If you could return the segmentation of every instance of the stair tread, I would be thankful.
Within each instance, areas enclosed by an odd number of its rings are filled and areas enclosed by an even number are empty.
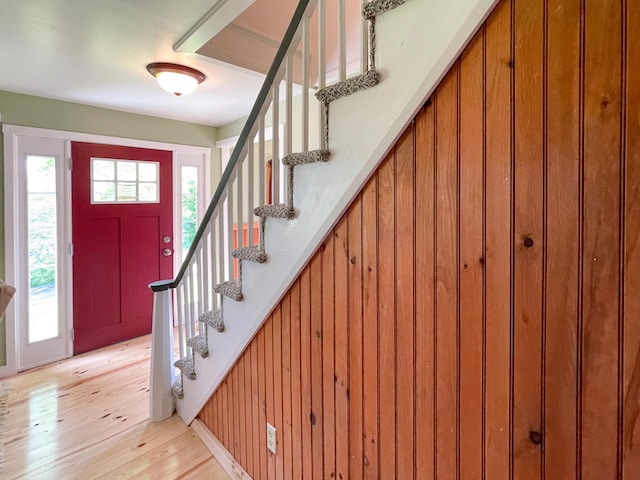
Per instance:
[[[221,333],[225,331],[225,326],[223,321],[222,312],[218,310],[206,312],[200,315],[199,321],[205,323],[209,327],[213,328],[217,331]]]
[[[342,97],[350,95],[358,91],[373,87],[379,83],[381,79],[381,74],[373,69],[362,74],[326,87],[318,90],[315,95],[318,100],[325,104],[327,104]]]
[[[238,259],[250,261],[257,263],[266,263],[267,259],[266,253],[257,246],[251,247],[242,247],[237,249],[232,252],[232,256]]]
[[[372,0],[363,6],[363,16],[366,20],[370,20],[375,17],[379,15],[397,7],[405,3],[406,0]]]
[[[319,149],[306,152],[297,152],[286,155],[282,160],[283,165],[291,167],[292,166],[320,162],[327,162],[330,158],[330,151],[327,149]]]
[[[214,287],[215,293],[221,294],[236,301],[242,301],[243,297],[241,285],[233,281],[228,281],[219,284]]]
[[[207,335],[201,334],[194,337],[189,338],[187,341],[187,345],[190,347],[203,358],[208,357],[209,352],[208,348],[208,344],[206,336]]]
[[[181,379],[177,379],[172,386],[171,391],[172,395],[177,399],[181,399],[184,397],[184,393],[183,386]]]
[[[192,358],[188,357],[185,357],[178,360],[174,363],[174,366],[179,369],[182,373],[184,375],[188,378],[192,380],[196,380],[196,375],[194,363]]]
[[[269,205],[264,205],[254,208],[254,214],[259,217],[264,217],[279,218],[290,219],[294,218],[295,214],[295,210],[287,205],[285,204],[273,204]]]

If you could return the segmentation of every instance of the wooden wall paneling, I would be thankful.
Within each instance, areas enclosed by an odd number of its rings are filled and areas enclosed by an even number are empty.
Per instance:
[[[640,3],[626,1],[626,59],[627,63],[626,78],[626,96],[625,177],[624,203],[625,208],[624,275],[624,371],[623,384],[624,388],[623,451],[623,480],[632,480],[640,471],[640,323],[640,226],[640,70],[635,59],[640,58]]]
[[[259,405],[257,433],[259,449],[259,466],[260,478],[268,478],[268,473],[269,455],[266,446],[266,429],[268,404],[267,403],[267,383],[266,354],[265,350],[266,344],[266,323],[259,332],[257,336],[257,347],[258,379]]]
[[[291,385],[292,381],[291,376],[291,300],[289,291],[281,301],[282,333],[282,342],[281,346],[282,352],[282,406],[283,410],[282,431],[282,442],[283,450],[281,454],[283,458],[284,465],[283,478],[287,479],[291,479],[293,474],[292,453],[292,394]]]
[[[251,364],[251,353],[249,347],[245,349],[244,357],[245,359],[245,381],[243,394],[245,398],[245,446],[246,450],[245,454],[247,459],[247,468],[245,469],[248,473],[254,471],[253,440],[255,437],[253,433],[253,408]]]
[[[230,445],[229,426],[229,416],[227,400],[227,396],[228,386],[227,379],[225,379],[222,384],[220,394],[222,398],[222,429],[223,435],[221,440],[225,446]]]
[[[310,286],[311,282],[310,271],[310,264],[303,271],[300,277],[300,295],[301,351],[301,399],[302,403],[301,410],[302,432],[302,473],[304,479],[313,479],[313,459],[312,432],[316,430],[311,421],[314,416],[312,405],[312,344],[315,334],[311,324],[311,297]]]
[[[348,261],[348,216],[344,216],[334,229],[334,305],[335,331],[334,336],[335,344],[334,348],[335,366],[335,425],[336,479],[349,479],[349,397],[349,380],[348,369],[349,353],[348,330]]]
[[[380,166],[377,174],[378,180],[378,239],[377,277],[378,287],[378,364],[380,412],[379,419],[379,445],[380,449],[379,464],[379,478],[396,478],[396,435],[397,411],[395,407],[396,377],[396,329],[395,306],[396,295],[395,286],[395,187],[395,147]]]
[[[362,194],[362,251],[363,273],[362,285],[363,311],[363,402],[364,479],[379,479],[379,461],[380,444],[379,439],[378,366],[378,332],[379,326],[377,305],[378,301],[377,274],[378,276],[377,245],[378,215],[377,210],[378,187],[377,176],[374,176],[365,187]]]
[[[511,300],[510,296],[511,204],[511,159],[510,83],[512,59],[510,50],[511,0],[500,2],[486,23],[485,46],[485,86],[486,131],[485,146],[486,169],[485,190],[485,288],[486,322],[485,397],[485,478],[490,479],[510,478],[510,334]]]
[[[203,410],[207,412],[208,419],[205,423],[210,430],[216,435],[218,431],[217,424],[217,415],[216,404],[217,396],[212,399],[212,401],[207,404]]]
[[[483,415],[484,409],[483,386],[484,371],[483,278],[483,259],[484,169],[484,111],[483,107],[484,95],[484,30],[481,29],[462,55],[460,65],[460,99],[459,103],[460,133],[460,288],[460,432],[460,479],[477,478],[483,464]]]
[[[223,411],[222,397],[221,393],[222,387],[222,383],[216,392],[214,398],[214,406],[216,410],[216,421],[215,425],[216,429],[214,433],[221,442],[224,436]]]
[[[243,443],[245,450],[246,463],[248,472],[253,470],[253,420],[252,416],[253,412],[252,403],[252,388],[251,365],[251,357],[250,350],[247,346],[243,354],[244,362],[244,382],[242,394],[244,397],[244,417],[245,421],[244,428],[244,436]]]
[[[578,302],[580,239],[580,107],[580,21],[581,0],[549,0],[548,6],[546,104],[546,173],[545,185],[547,212],[545,223],[546,236],[545,307],[546,315],[544,381],[544,470],[545,478],[554,479],[577,478],[577,360]]]
[[[458,415],[459,363],[458,327],[459,321],[458,298],[458,265],[459,255],[458,218],[458,87],[459,63],[456,62],[438,88],[435,105],[436,111],[436,226],[436,355],[436,414],[437,442],[436,473],[439,478],[454,478],[458,476],[458,437],[459,419]]]
[[[251,471],[248,471],[252,478],[260,478],[261,473],[260,469],[261,461],[261,441],[263,438],[261,434],[264,425],[260,420],[260,412],[262,409],[260,402],[259,387],[259,363],[262,363],[262,360],[258,358],[258,343],[259,333],[253,340],[250,345],[251,369],[251,376],[252,398],[251,406],[252,410],[252,424],[251,435],[253,463]]]
[[[621,51],[621,2],[617,0],[603,0],[589,5],[585,12],[584,173],[584,224],[583,289],[582,388],[582,478],[610,478],[615,473],[617,479],[620,475],[617,470],[618,456],[618,372],[619,287],[618,280],[620,232],[620,189]]]
[[[348,397],[349,405],[349,472],[344,478],[358,480],[363,478],[363,441],[364,432],[363,425],[363,320],[362,310],[363,306],[362,291],[363,260],[362,253],[362,195],[358,195],[351,207],[348,214],[348,295],[348,347],[349,355],[348,362],[349,393]]]
[[[525,479],[539,479],[541,474],[544,421],[542,417],[542,406],[543,388],[541,374],[541,366],[543,355],[542,275],[545,244],[543,192],[544,156],[544,97],[543,86],[545,57],[544,52],[545,7],[543,0],[533,0],[526,2],[516,1],[514,15],[514,84],[515,96],[512,100],[514,112],[515,198],[515,228],[513,242],[515,269],[514,287],[513,354],[513,421],[512,456],[514,477]]]
[[[284,479],[284,459],[285,455],[284,448],[284,433],[283,410],[284,398],[283,383],[282,360],[283,355],[282,348],[282,303],[276,307],[272,313],[273,329],[273,361],[274,407],[274,425],[277,430],[277,453],[275,456],[275,478]]]
[[[434,226],[435,212],[435,157],[434,146],[435,134],[434,107],[430,99],[417,116],[415,128],[416,143],[415,150],[415,214],[416,218],[415,237],[415,272],[422,272],[423,282],[416,296],[415,315],[415,342],[416,382],[415,403],[416,435],[415,439],[416,467],[415,479],[435,478],[435,328],[435,230]]]
[[[239,407],[238,388],[240,364],[238,362],[238,368],[229,373],[229,404],[232,414],[232,422],[231,431],[233,448],[232,450],[234,457],[240,460],[242,457],[242,453],[240,447],[239,416]]]
[[[396,478],[412,478],[415,468],[414,441],[415,354],[414,349],[415,324],[414,311],[415,300],[414,255],[415,238],[414,233],[416,221],[413,208],[406,207],[414,205],[415,177],[414,123],[411,123],[398,142],[396,149],[395,193],[396,223],[395,240],[396,290],[396,340],[397,344],[396,355],[396,369],[397,385],[395,402],[397,413],[396,431],[397,467]]]
[[[212,398],[212,407],[214,414],[214,418],[213,427],[212,431],[218,439],[222,439],[222,434],[221,419],[222,415],[221,396],[219,393],[220,389],[219,388]]]
[[[290,340],[291,362],[291,424],[292,428],[291,432],[292,446],[291,452],[292,464],[292,479],[303,479],[303,436],[302,395],[308,395],[302,388],[302,362],[304,361],[301,354],[301,322],[300,299],[300,279],[297,279],[292,286],[290,296],[291,336]]]
[[[313,480],[324,479],[324,445],[323,428],[325,415],[323,401],[323,346],[322,289],[322,255],[315,255],[310,264],[310,275],[311,353],[312,410],[310,418],[312,426],[312,440],[313,460],[312,464]]]
[[[240,458],[243,459],[242,465],[249,465],[249,445],[247,431],[248,416],[250,412],[250,406],[247,401],[250,399],[251,390],[247,390],[247,352],[246,350],[242,355],[238,371],[238,408],[240,416],[240,430],[238,433],[240,436]]]
[[[218,419],[218,423],[220,431],[220,436],[218,437],[221,441],[224,437],[225,433],[224,400],[222,393],[217,395]],[[221,392],[221,388],[219,388],[217,392]]]
[[[237,424],[238,418],[237,412],[236,389],[236,382],[235,380],[237,369],[229,373],[228,378],[227,401],[229,413],[229,433],[231,449],[229,450],[235,458],[239,458],[240,454],[238,446]]]
[[[235,459],[236,451],[235,421],[234,413],[235,409],[234,401],[233,378],[231,372],[228,376],[226,388],[226,396],[225,400],[227,413],[226,424],[229,449]]]
[[[272,313],[266,322],[264,327],[265,331],[264,346],[265,360],[265,374],[266,398],[266,421],[277,428],[275,414],[274,371],[274,318]],[[276,456],[267,449],[267,473],[266,478],[275,478],[276,468]],[[266,423],[264,423],[264,437],[266,440]]]
[[[226,386],[224,381],[222,385],[219,389],[220,394],[218,399],[219,413],[219,423],[221,431],[221,437],[220,435],[221,442],[224,442],[227,435],[227,427],[226,404]]]
[[[334,237],[332,233],[327,238],[321,250],[322,262],[321,280],[322,284],[322,336],[323,408],[324,414],[323,431],[324,453],[324,472],[325,477],[335,478],[336,453],[335,444],[336,435],[335,412],[335,356],[334,343],[335,327],[334,300],[335,296],[334,269]]]
[[[238,388],[240,372],[240,362],[238,368],[233,370],[230,375],[230,394],[229,403],[233,413],[233,428],[232,432],[233,440],[233,456],[243,462],[243,453],[240,447],[241,440],[240,435],[240,401],[239,396],[240,392]]]
[[[640,56],[640,4],[619,0],[586,3],[582,0],[503,0],[498,6],[291,288],[199,416],[255,478],[385,478],[461,478],[636,479],[640,466],[640,299],[640,70],[634,60]],[[268,455],[264,440],[267,420],[278,428],[278,456]]]

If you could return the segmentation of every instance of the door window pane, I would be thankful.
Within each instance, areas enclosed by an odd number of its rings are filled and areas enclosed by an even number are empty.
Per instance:
[[[138,199],[137,196],[137,189],[135,183],[117,183],[117,202],[134,202]]]
[[[138,163],[138,180],[142,182],[157,182],[157,164],[143,163]]]
[[[157,185],[154,183],[139,183],[139,199],[146,202],[146,201],[150,202],[158,197],[157,189]]]
[[[59,333],[57,291],[57,264],[56,260],[57,244],[56,236],[57,228],[56,191],[56,158],[43,156],[27,156],[27,186],[29,275],[28,342],[32,343],[57,337]]]
[[[91,158],[91,173],[92,203],[159,203],[159,162],[152,162]]]
[[[115,166],[113,161],[105,160],[93,159],[93,180],[109,180],[111,181],[115,180],[115,173],[114,166]]]
[[[121,181],[137,181],[137,170],[135,162],[127,161],[116,161],[117,169],[117,179]]]

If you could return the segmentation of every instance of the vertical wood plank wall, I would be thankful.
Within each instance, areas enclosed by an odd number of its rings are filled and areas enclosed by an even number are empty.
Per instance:
[[[392,479],[640,479],[640,2],[628,0],[502,0],[278,306],[199,416],[254,479]],[[278,429],[278,455],[266,451],[266,421]]]

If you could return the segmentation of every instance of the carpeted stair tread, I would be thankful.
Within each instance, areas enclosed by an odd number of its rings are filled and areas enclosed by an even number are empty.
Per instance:
[[[177,399],[181,399],[184,397],[184,393],[183,386],[181,379],[177,379],[174,383],[171,389],[171,392],[173,396]]]
[[[238,301],[243,301],[243,296],[240,284],[232,281],[228,281],[217,285],[214,288],[215,293],[221,294],[233,300]]]
[[[196,374],[193,360],[189,357],[185,357],[178,360],[174,363],[174,366],[179,369],[182,373],[184,375],[191,380],[196,380]]]
[[[406,0],[372,0],[364,5],[362,12],[363,16],[366,20],[370,20],[383,13],[404,4]]]
[[[213,328],[220,333],[224,332],[225,328],[222,316],[222,312],[218,310],[214,311],[211,311],[200,314],[199,321],[205,323],[209,327]]]
[[[241,260],[245,260],[257,263],[265,263],[267,260],[267,256],[265,252],[255,245],[254,247],[242,247],[233,251],[232,254],[233,257]]]
[[[200,334],[187,340],[187,346],[192,347],[193,351],[199,354],[203,358],[207,358],[209,353],[208,349],[208,345],[206,335]]]
[[[271,205],[265,205],[254,208],[254,214],[259,217],[283,218],[284,219],[293,219],[295,215],[295,210],[291,207],[285,204],[275,204]]]
[[[350,95],[358,91],[376,86],[381,81],[381,74],[375,70],[371,70],[357,76],[318,90],[315,95],[318,100],[326,105],[333,101],[342,97]]]
[[[327,162],[330,158],[330,151],[327,149],[319,149],[306,152],[298,152],[287,155],[282,159],[282,164],[289,167],[299,165],[311,163],[322,162]]]

